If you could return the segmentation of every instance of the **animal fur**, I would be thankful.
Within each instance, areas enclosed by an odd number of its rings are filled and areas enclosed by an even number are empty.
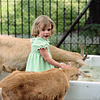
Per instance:
[[[75,68],[73,67],[74,68],[69,68],[63,69],[53,68],[49,70],[42,72],[29,72],[19,71],[15,71],[11,74],[5,78],[0,82],[0,88],[2,89],[2,93],[3,100],[64,100],[65,93],[66,93],[69,88],[69,80],[73,79],[76,80],[78,79],[79,72],[80,71]]]
[[[17,69],[18,70],[25,70],[26,64],[29,54],[31,50],[31,44],[30,39],[25,39],[17,38],[10,36],[0,36],[0,72],[1,74],[2,70],[5,70],[9,72],[13,72],[12,71]],[[77,64],[80,68],[82,65],[86,65],[86,63],[82,60],[83,58],[79,53],[67,51],[62,49],[60,49],[54,46],[50,45],[50,48],[51,54],[54,60],[59,61],[57,62],[61,62],[67,64],[69,63],[67,62],[71,62],[72,65],[76,67],[77,67]]]

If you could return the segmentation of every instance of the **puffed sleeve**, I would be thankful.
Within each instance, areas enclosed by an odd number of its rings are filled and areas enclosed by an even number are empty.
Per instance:
[[[40,37],[41,38],[36,38],[35,40],[31,40],[32,44],[32,47],[35,49],[33,50],[38,50],[42,48],[45,48],[43,49],[48,48],[49,48],[49,41],[46,40]]]

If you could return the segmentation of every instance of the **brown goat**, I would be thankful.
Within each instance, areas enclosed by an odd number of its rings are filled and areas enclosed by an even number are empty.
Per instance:
[[[27,59],[31,50],[31,46],[30,39],[25,39],[17,38],[10,36],[1,36],[0,34],[0,73],[1,73],[3,69],[9,72],[13,72],[12,71],[17,69],[18,70],[25,70]],[[82,65],[86,65],[86,63],[82,60],[83,58],[79,53],[73,52],[68,51],[60,49],[54,46],[50,45],[50,48],[51,54],[54,60],[58,61],[59,62],[67,64],[69,62],[71,62],[72,65],[76,67],[77,67],[77,64],[80,68]]]
[[[69,80],[78,80],[79,70],[73,67],[72,68],[68,68],[64,69],[53,68],[49,70],[42,72],[29,72],[19,71],[15,71],[11,74],[5,78],[0,82],[0,87],[2,90],[1,94],[3,99],[4,100],[64,100],[65,93],[66,93],[69,88]]]

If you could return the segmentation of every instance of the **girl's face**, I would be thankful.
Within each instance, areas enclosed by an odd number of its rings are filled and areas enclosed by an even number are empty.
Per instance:
[[[44,28],[44,25],[40,25],[39,32],[38,38],[39,37],[41,37],[47,40],[51,35],[51,29],[52,31],[51,27],[51,23],[50,25],[46,25]]]

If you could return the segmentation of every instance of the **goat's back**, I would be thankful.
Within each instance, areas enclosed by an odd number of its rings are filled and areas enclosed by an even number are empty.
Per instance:
[[[41,97],[41,100],[54,100],[56,98],[60,98],[64,96],[66,92],[69,87],[68,79],[65,76],[62,70],[61,70],[54,68],[47,71],[41,72],[26,72],[16,71],[14,72],[10,75],[0,82],[0,87],[1,85],[2,89],[3,98],[8,98],[6,97],[12,98],[16,100],[23,100],[21,99],[28,100],[40,100]]]

